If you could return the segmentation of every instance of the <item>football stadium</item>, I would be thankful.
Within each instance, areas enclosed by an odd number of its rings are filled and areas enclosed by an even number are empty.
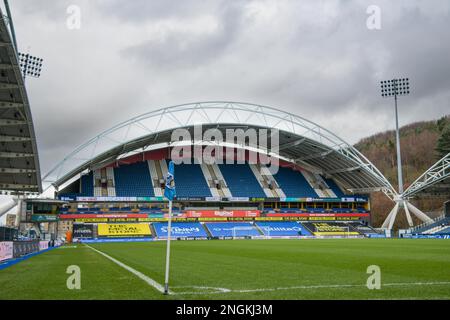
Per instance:
[[[10,28],[3,19],[0,24],[0,56],[1,60],[0,107],[2,114],[0,121],[0,188],[14,197],[0,208],[0,216],[17,209],[10,226],[0,227],[0,299],[69,299],[234,299],[450,299],[450,203],[443,204],[444,211],[431,217],[411,203],[417,195],[450,196],[450,154],[438,161],[403,192],[397,191],[379,169],[353,146],[327,128],[325,118],[322,125],[276,107],[232,101],[206,101],[163,107],[129,119],[124,112],[123,121],[77,146],[45,174],[40,172],[39,156],[22,65]],[[381,192],[392,201],[392,210],[381,227],[372,225],[371,198],[372,192]],[[405,210],[409,229],[393,230],[399,209]]]

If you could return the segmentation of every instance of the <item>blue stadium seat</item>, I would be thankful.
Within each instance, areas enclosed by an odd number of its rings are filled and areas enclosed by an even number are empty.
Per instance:
[[[116,196],[121,197],[150,197],[154,196],[154,192],[153,187],[151,182],[151,178],[147,162],[139,162],[127,165],[124,165],[114,169],[114,176],[115,182]]]
[[[283,167],[279,167],[278,172],[274,176],[276,181],[287,197],[301,198],[306,197],[318,198],[319,197],[312,187],[309,184],[301,172],[293,170],[289,168]]]
[[[266,196],[264,192],[258,182],[253,172],[247,163],[243,164],[222,164],[218,165],[227,184],[230,190],[233,197],[260,197],[265,198]]]
[[[328,179],[324,178],[324,180],[328,185],[330,188],[336,195],[339,198],[345,197],[345,195],[342,191],[334,181],[333,179]]]
[[[80,196],[91,197],[93,196],[94,187],[93,180],[93,175],[92,171],[85,175],[82,175],[81,178],[81,191]]]
[[[177,197],[211,197],[212,195],[206,180],[199,164],[180,164],[175,166],[175,177],[176,191]]]

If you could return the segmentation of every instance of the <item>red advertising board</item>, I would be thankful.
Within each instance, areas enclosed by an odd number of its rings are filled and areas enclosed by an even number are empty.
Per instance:
[[[210,218],[215,217],[223,218],[232,217],[260,217],[260,210],[186,210],[182,217],[189,218],[195,218],[206,217]]]
[[[1,261],[14,258],[13,257],[13,242],[9,242],[0,242],[0,261]]]

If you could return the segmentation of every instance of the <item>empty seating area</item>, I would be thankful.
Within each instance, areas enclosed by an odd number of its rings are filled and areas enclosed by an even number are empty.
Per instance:
[[[333,179],[324,179],[327,184],[330,188],[336,195],[338,198],[345,197],[345,195],[335,182]]]
[[[135,196],[140,197],[147,197],[154,196],[154,192],[148,167],[147,162],[139,162],[131,164],[120,166],[114,169],[114,178],[115,182],[116,196],[121,197]]]
[[[175,179],[176,191],[177,197],[211,197],[212,195],[209,187],[199,164],[180,164],[175,166]]]
[[[277,174],[264,176],[259,171],[266,168],[258,165],[240,164],[235,164],[206,165],[202,166],[198,164],[183,164],[175,165],[175,180],[178,198],[198,198],[213,197],[230,198],[234,197],[251,198],[314,198],[345,197],[344,193],[332,179],[325,179],[319,176],[323,189],[314,189],[316,174],[297,171],[289,167],[279,167]],[[123,164],[116,168],[110,167],[99,169],[81,176],[78,194],[78,186],[58,195],[62,197],[67,196],[73,198],[78,196],[141,197],[159,197],[163,196],[164,179],[167,174],[167,167],[168,159],[161,160],[149,160],[127,164]],[[332,212],[337,213],[350,211],[346,209],[335,208],[329,209],[310,207],[304,207],[298,212],[315,212],[319,213]],[[362,206],[352,211],[363,213],[368,212]]]
[[[93,175],[92,171],[88,174],[84,175],[81,176],[81,189],[80,196],[82,196],[89,197],[94,195]]]
[[[318,198],[317,194],[302,174],[301,172],[292,170],[293,169],[283,167],[279,167],[278,172],[274,175],[275,179],[280,187],[284,192],[287,197],[295,197],[299,198],[306,197]]]
[[[227,183],[229,189],[233,197],[259,197],[263,198],[266,196],[260,185],[257,180],[254,174],[247,163],[245,164],[222,164],[218,165],[223,176]]]

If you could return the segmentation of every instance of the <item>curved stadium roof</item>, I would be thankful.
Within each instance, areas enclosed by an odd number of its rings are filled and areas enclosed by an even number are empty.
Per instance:
[[[81,145],[68,155],[44,176],[43,180],[58,188],[88,169],[92,170],[137,153],[172,146],[171,134],[174,129],[185,128],[192,132],[195,126],[201,124],[203,131],[213,128],[223,131],[229,128],[256,129],[263,128],[279,130],[279,148],[277,156],[306,168],[333,178],[346,189],[353,192],[366,192],[380,189],[394,195],[395,191],[387,180],[372,163],[353,147],[325,128],[296,115],[270,107],[248,103],[219,101],[217,102],[203,102],[178,105],[149,112],[120,123],[105,131]],[[204,141],[190,141],[196,144]],[[257,147],[248,145],[239,147]]]
[[[35,136],[30,108],[27,95],[17,57],[15,48],[11,40],[11,36],[7,27],[3,13],[0,11],[1,16],[0,27],[0,190],[4,190],[16,192],[42,192],[39,162]]]

